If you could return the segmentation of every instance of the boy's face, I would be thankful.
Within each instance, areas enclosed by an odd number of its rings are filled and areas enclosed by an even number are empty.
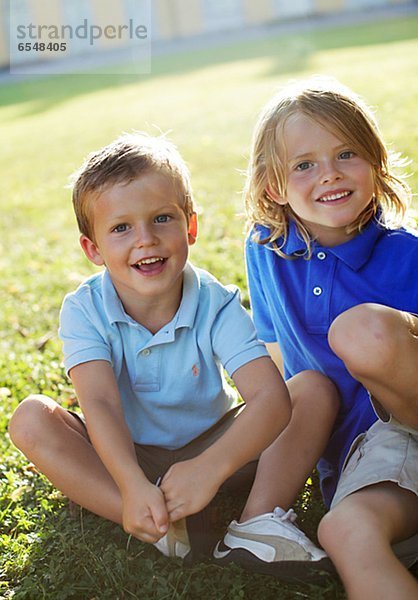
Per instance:
[[[373,169],[369,162],[358,156],[348,144],[337,137],[330,131],[300,112],[289,117],[284,127],[283,143],[286,149],[287,187],[285,197],[275,199],[282,204],[288,204],[299,217],[313,236],[317,238],[320,244],[330,246],[341,244],[355,236],[356,232],[348,235],[345,228],[353,223],[371,201],[374,193],[374,184]]]
[[[157,303],[163,304],[169,312],[177,309],[180,302],[182,290],[183,272],[188,256],[189,244],[194,243],[195,237],[189,233],[186,216],[181,205],[172,180],[168,176],[158,173],[148,173],[126,184],[115,184],[89,199],[92,204],[92,214],[95,242],[83,235],[80,240],[83,249],[87,256],[94,264],[106,266],[126,312],[134,318],[141,306]]]

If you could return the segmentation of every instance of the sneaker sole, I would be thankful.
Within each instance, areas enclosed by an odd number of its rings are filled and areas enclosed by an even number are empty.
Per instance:
[[[337,578],[337,573],[333,564],[328,557],[322,559],[318,561],[288,561],[266,562],[259,559],[250,552],[243,549],[231,549],[227,556],[221,559],[215,559],[217,564],[227,565],[232,563],[239,565],[244,569],[253,573],[258,573],[272,576],[283,581],[291,583],[324,583],[326,578]]]

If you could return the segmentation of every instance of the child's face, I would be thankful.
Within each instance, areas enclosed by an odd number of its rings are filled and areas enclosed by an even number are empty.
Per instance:
[[[301,113],[290,116],[284,127],[284,137],[283,141],[286,152],[285,162],[287,171],[287,182],[286,197],[276,199],[281,204],[288,203],[310,232],[322,245],[333,246],[341,244],[355,236],[356,232],[347,235],[345,228],[357,219],[360,214],[371,201],[374,193],[374,180],[372,167],[369,162],[357,155],[349,145],[319,124]]]
[[[188,246],[194,242],[194,238],[188,232],[187,220],[173,183],[168,176],[158,173],[148,173],[126,184],[116,184],[106,189],[100,194],[89,199],[92,204],[92,216],[94,228],[94,242],[85,236],[81,236],[81,245],[88,258],[97,265],[105,265],[127,313],[135,318],[139,306],[157,302],[163,303],[169,309],[177,310],[181,297],[183,276],[183,272],[188,256]]]

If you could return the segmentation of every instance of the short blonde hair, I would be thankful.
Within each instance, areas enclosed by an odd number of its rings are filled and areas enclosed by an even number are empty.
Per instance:
[[[125,133],[103,148],[88,155],[80,168],[71,176],[73,205],[80,232],[94,241],[94,228],[92,212],[92,205],[95,193],[99,194],[107,188],[115,184],[128,183],[144,175],[151,173],[161,173],[172,179],[174,185],[188,222],[190,217],[194,211],[194,203],[188,168],[175,146],[162,136],[154,137],[142,132]]]
[[[295,221],[307,248],[306,258],[311,256],[311,236],[306,228],[288,204],[282,205],[274,201],[268,191],[285,198],[287,185],[286,168],[280,156],[284,154],[283,131],[287,119],[296,113],[301,113],[317,122],[343,140],[348,142],[354,151],[372,166],[375,184],[374,199],[347,229],[347,233],[361,230],[380,209],[382,213],[382,220],[396,227],[402,223],[412,194],[402,175],[394,175],[394,167],[404,167],[405,163],[399,156],[388,152],[371,109],[353,92],[334,79],[317,77],[307,80],[288,84],[264,107],[255,128],[245,190],[245,204],[249,229],[258,224],[267,227],[271,233],[265,238],[255,235],[255,240],[261,244],[269,244],[281,257],[288,257],[282,250],[288,236],[289,216]]]

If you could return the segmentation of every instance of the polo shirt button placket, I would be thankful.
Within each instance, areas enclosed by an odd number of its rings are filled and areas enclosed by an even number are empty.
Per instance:
[[[151,353],[151,350],[147,348],[141,351],[141,355],[144,357],[148,357]]]

